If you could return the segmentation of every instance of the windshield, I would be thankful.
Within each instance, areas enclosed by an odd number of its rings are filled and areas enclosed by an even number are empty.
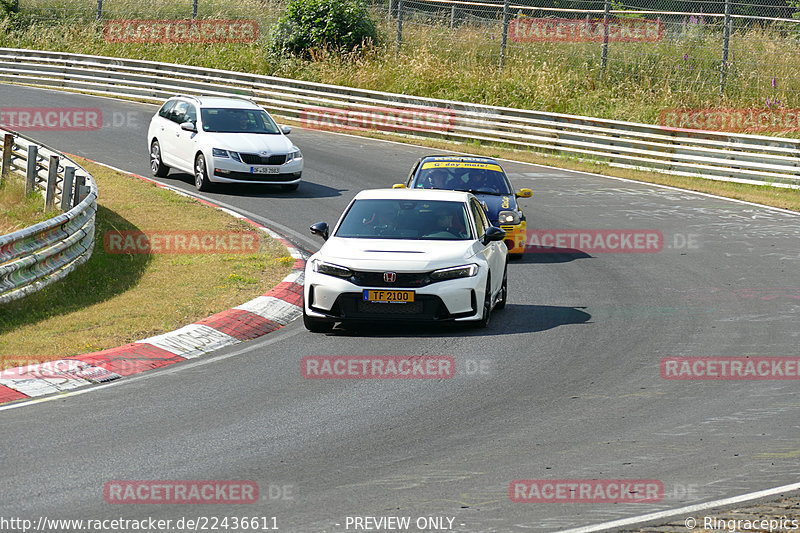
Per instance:
[[[507,195],[511,194],[509,183],[499,165],[487,163],[476,163],[453,161],[424,162],[415,182],[414,188],[429,188],[467,191],[490,194]]]
[[[257,109],[201,108],[202,128],[204,132],[235,133],[276,134],[280,133],[278,126],[265,111]]]
[[[346,238],[441,240],[467,240],[473,238],[464,203],[455,201],[365,199],[355,201],[346,213],[335,235]]]

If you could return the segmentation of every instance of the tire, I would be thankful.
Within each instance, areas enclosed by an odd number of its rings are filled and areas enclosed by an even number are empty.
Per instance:
[[[206,163],[203,154],[197,154],[195,161],[195,185],[197,189],[202,192],[208,192],[211,188],[211,183],[208,177]]]
[[[311,332],[316,333],[325,333],[330,332],[333,328],[333,323],[312,318],[307,315],[305,310],[305,306],[303,304],[303,322],[306,329]]]
[[[495,306],[495,310],[501,310],[506,306],[506,302],[508,297],[507,280],[507,263],[504,269],[503,279],[500,292],[500,297],[497,302]]]
[[[169,172],[169,168],[162,162],[161,155],[160,145],[157,140],[154,139],[151,144],[150,151],[150,163],[153,176],[162,178],[167,176]]]
[[[487,279],[487,283],[484,300],[483,307],[483,311],[481,319],[476,322],[476,328],[487,328],[490,322],[492,306],[491,283],[491,279],[490,275]]]
[[[293,191],[297,190],[299,186],[299,182],[294,184],[281,185],[281,189],[285,191]]]

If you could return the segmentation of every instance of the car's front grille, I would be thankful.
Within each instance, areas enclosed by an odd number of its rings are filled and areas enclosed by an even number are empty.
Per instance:
[[[287,155],[283,154],[266,156],[262,156],[258,154],[240,153],[240,157],[243,163],[259,165],[283,165],[286,161]]]
[[[418,301],[407,303],[387,303],[367,302],[362,300],[357,302],[357,312],[381,315],[408,315],[419,314],[423,312],[423,301]]]
[[[417,273],[396,273],[396,279],[393,283],[384,281],[384,271],[376,272],[354,271],[354,275],[347,281],[359,286],[407,288],[416,288],[425,286],[433,282],[429,276],[429,272]]]

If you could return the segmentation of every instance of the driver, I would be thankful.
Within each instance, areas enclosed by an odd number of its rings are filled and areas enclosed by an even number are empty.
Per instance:
[[[448,181],[449,175],[448,171],[443,169],[437,169],[432,171],[428,177],[428,181],[431,187],[435,189],[445,189]]]

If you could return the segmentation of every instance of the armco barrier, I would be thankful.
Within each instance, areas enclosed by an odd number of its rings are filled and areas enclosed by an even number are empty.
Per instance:
[[[800,140],[763,136],[671,128],[661,126],[482,105],[380,92],[236,72],[146,61],[55,52],[0,48],[0,81],[50,87],[158,102],[177,93],[192,94],[239,95],[249,97],[278,117],[304,121],[313,126],[345,130],[370,129],[394,132],[401,135],[475,142],[498,143],[517,148],[566,155],[574,158],[604,162],[614,166],[649,170],[680,175],[796,188],[800,187]]]
[[[95,215],[97,208],[97,189],[95,181],[88,172],[67,157],[20,134],[0,130],[0,135],[13,134],[13,148],[11,154],[9,171],[17,173],[26,178],[33,187],[44,190],[46,201],[53,205],[57,202],[63,213],[48,220],[0,237],[0,304],[14,300],[36,291],[64,277],[75,268],[89,259],[93,253]]]

